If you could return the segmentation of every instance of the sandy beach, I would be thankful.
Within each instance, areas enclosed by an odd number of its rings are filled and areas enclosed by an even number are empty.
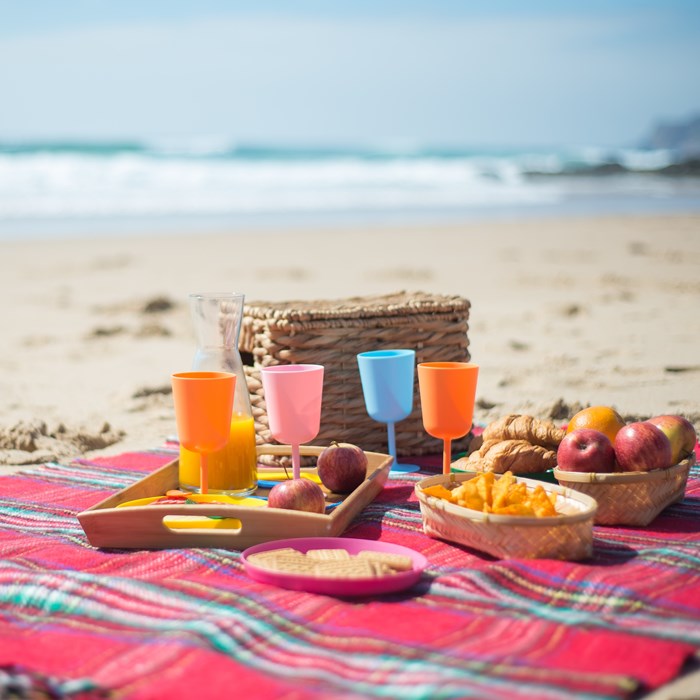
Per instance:
[[[525,412],[562,421],[583,405],[610,404],[627,417],[680,412],[700,427],[700,362],[696,343],[700,335],[700,215],[671,215],[477,222],[460,225],[340,228],[333,230],[262,230],[0,243],[4,351],[0,366],[0,463],[4,472],[25,464],[91,454],[155,448],[176,431],[169,387],[169,373],[189,369],[195,347],[186,296],[191,292],[242,291],[249,302],[324,299],[407,290],[462,295],[471,301],[469,336],[472,360],[480,365],[476,421],[482,423],[509,412]]]

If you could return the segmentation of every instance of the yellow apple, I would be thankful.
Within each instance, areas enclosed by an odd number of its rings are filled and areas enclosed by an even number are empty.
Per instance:
[[[660,415],[650,418],[647,422],[654,424],[667,436],[671,444],[672,450],[672,464],[676,464],[690,455],[694,450],[697,438],[696,432],[694,426],[686,419],[679,415]]]

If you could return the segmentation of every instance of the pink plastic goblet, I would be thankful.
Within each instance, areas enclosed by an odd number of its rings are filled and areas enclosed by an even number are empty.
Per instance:
[[[269,425],[272,435],[278,442],[290,444],[292,448],[292,465],[294,478],[300,478],[300,445],[314,439],[318,434],[320,427],[324,369],[322,365],[306,364],[280,365],[262,368],[261,375]]]

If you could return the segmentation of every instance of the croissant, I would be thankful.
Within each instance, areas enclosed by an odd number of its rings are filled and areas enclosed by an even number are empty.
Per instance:
[[[539,445],[534,445],[525,440],[515,439],[500,440],[494,439],[484,441],[480,449],[466,457],[457,460],[452,464],[459,469],[467,471],[491,471],[497,473],[503,473],[509,470],[515,474],[543,472],[556,466],[557,460],[556,451],[545,448]]]
[[[509,414],[491,423],[484,429],[483,436],[484,442],[491,440],[524,440],[533,445],[538,445],[552,450],[557,448],[565,435],[565,430],[556,427],[552,422],[527,415]]]

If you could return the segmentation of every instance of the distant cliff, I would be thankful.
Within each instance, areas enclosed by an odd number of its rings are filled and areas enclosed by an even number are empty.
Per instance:
[[[675,151],[679,162],[700,157],[700,113],[685,121],[671,122],[661,122],[654,126],[650,133],[641,143],[641,148],[662,149],[667,149]]]

